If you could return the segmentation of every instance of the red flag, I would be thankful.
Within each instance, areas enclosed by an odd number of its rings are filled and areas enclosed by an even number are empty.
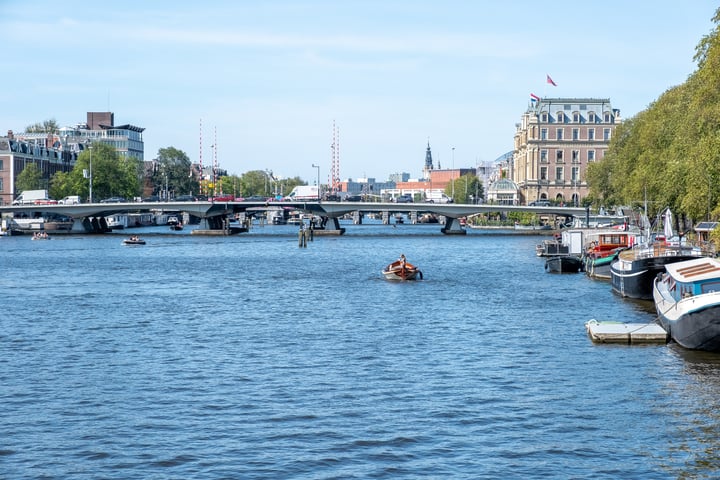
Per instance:
[[[531,99],[531,101],[539,101],[540,99],[541,98],[536,95],[532,93],[530,95]]]
[[[554,85],[552,86],[557,86],[557,85],[552,79],[549,75],[545,75],[547,76],[547,83]]]

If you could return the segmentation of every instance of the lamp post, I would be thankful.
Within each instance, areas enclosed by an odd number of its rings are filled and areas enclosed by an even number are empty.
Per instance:
[[[89,161],[89,203],[93,203],[93,184],[92,163],[92,145],[88,139]]]
[[[312,167],[317,169],[317,188],[318,188],[317,192],[317,197],[318,203],[320,200],[320,166],[318,165],[312,164]]]

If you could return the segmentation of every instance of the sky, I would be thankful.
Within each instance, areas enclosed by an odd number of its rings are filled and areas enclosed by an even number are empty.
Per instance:
[[[129,0],[118,2],[0,0],[0,38],[3,64],[0,131],[23,131],[27,126],[53,118],[62,127],[84,122],[88,111],[114,111],[116,125],[130,124],[144,128],[145,160],[155,158],[160,148],[174,147],[186,153],[192,162],[211,163],[215,154],[220,167],[238,176],[249,170],[268,170],[278,177],[298,177],[312,183],[319,171],[322,183],[326,183],[332,164],[333,131],[337,132],[340,178],[387,180],[390,174],[405,172],[420,178],[429,141],[437,168],[469,168],[491,161],[512,150],[515,126],[528,107],[531,93],[543,97],[608,98],[625,119],[645,109],[666,90],[684,82],[697,67],[693,59],[698,42],[715,27],[711,20],[719,5],[707,0],[638,2],[607,0],[602,2],[461,0],[311,0],[163,1]],[[548,74],[558,86],[547,83]]]

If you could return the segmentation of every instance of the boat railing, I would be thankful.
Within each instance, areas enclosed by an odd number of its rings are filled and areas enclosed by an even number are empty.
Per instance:
[[[644,244],[636,245],[631,249],[626,251],[636,259],[642,259],[661,256],[714,256],[715,250],[711,244],[707,243],[703,244],[699,243],[671,244],[664,242],[654,242],[650,245]]]

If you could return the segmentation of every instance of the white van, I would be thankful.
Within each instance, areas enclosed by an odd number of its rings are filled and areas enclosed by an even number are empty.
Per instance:
[[[73,205],[81,203],[80,201],[80,197],[78,196],[67,196],[62,199],[58,201],[58,204],[65,205]]]

